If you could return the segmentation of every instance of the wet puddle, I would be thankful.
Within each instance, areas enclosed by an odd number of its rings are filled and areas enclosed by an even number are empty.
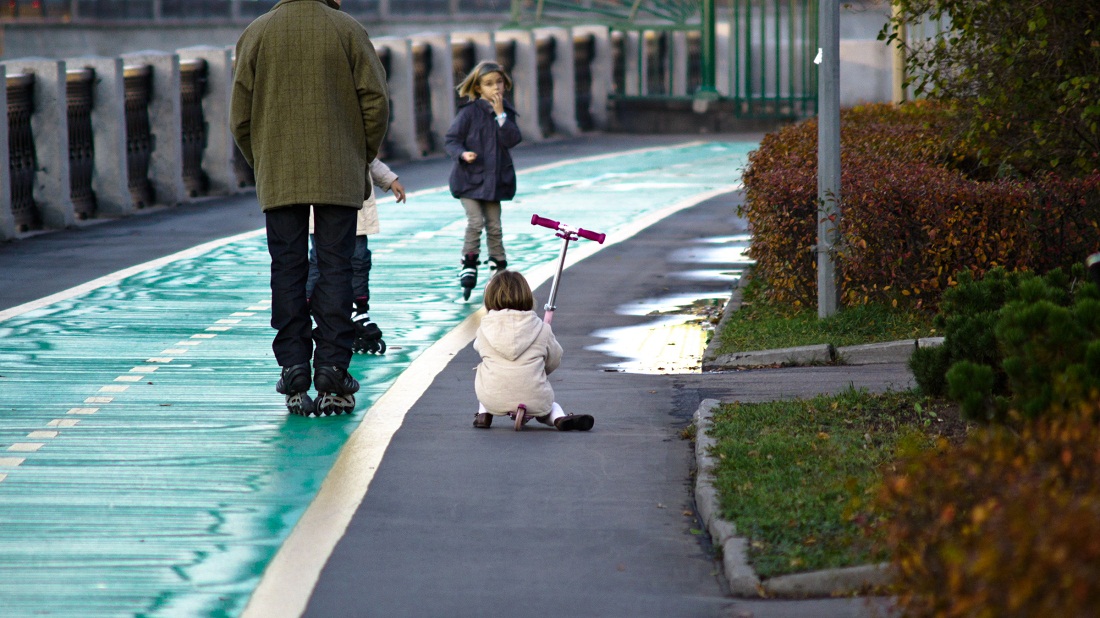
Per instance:
[[[670,254],[670,262],[684,265],[685,269],[667,273],[670,279],[699,283],[698,289],[655,298],[642,299],[625,304],[616,309],[617,314],[632,316],[649,316],[653,318],[641,324],[597,331],[591,334],[605,341],[589,348],[623,360],[603,365],[606,371],[648,374],[701,373],[702,358],[713,330],[721,316],[732,292],[732,285],[752,262],[746,255],[750,239],[748,235],[703,238]],[[713,268],[691,268],[706,265]]]

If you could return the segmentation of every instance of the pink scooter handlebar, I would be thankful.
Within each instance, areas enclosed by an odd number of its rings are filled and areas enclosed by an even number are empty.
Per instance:
[[[602,244],[606,238],[605,234],[582,229],[573,230],[567,226],[563,226],[560,222],[539,216],[534,214],[531,221],[532,225],[536,225],[563,232],[568,234],[573,233],[580,237]]]

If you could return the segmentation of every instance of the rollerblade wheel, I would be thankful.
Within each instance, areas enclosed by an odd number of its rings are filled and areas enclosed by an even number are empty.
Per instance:
[[[330,393],[319,393],[316,405],[316,411],[318,416],[324,416],[346,414],[351,414],[354,410],[356,404],[354,395],[341,395]]]
[[[515,413],[515,423],[514,427],[515,431],[521,431],[523,426],[525,423],[525,415],[526,409],[524,405],[519,405]]]
[[[301,416],[310,416],[314,411],[314,403],[307,393],[286,394],[286,406],[290,414]]]

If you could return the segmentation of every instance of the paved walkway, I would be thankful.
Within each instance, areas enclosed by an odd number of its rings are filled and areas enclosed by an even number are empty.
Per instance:
[[[289,419],[271,387],[275,376],[266,321],[266,258],[254,198],[235,198],[43,236],[0,247],[4,281],[0,307],[0,499],[0,601],[9,615],[141,615],[486,616],[858,616],[867,610],[860,599],[789,602],[740,601],[729,597],[692,509],[690,443],[678,437],[701,397],[710,396],[707,377],[621,373],[624,360],[592,348],[609,338],[593,336],[653,321],[630,308],[677,295],[719,293],[731,282],[702,273],[735,273],[739,264],[684,261],[684,247],[734,244],[744,229],[733,213],[735,181],[751,140],[677,146],[603,137],[517,150],[522,192],[504,221],[510,262],[536,282],[548,279],[560,245],[548,231],[526,224],[532,212],[608,233],[608,247],[578,242],[569,253],[580,261],[565,274],[554,325],[567,354],[553,381],[564,407],[596,415],[596,428],[588,434],[471,429],[473,353],[468,346],[478,306],[455,303],[454,273],[462,213],[440,190],[413,193],[408,206],[382,205],[384,235],[373,239],[372,314],[385,330],[390,349],[384,357],[356,357],[352,369],[366,385],[352,419]],[[444,163],[396,166],[410,190],[439,187],[446,175]],[[566,158],[628,149],[627,145],[663,147],[569,163]],[[821,388],[843,388],[856,376],[823,372]],[[190,249],[221,234],[238,236]]]

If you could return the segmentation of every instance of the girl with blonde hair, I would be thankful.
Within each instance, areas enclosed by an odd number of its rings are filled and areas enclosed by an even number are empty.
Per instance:
[[[462,203],[468,218],[462,254],[460,277],[464,298],[468,300],[477,280],[482,229],[486,231],[486,242],[491,268],[498,271],[507,268],[507,259],[502,239],[501,202],[513,199],[516,192],[516,176],[510,152],[522,139],[516,120],[516,111],[504,97],[504,92],[512,88],[512,81],[500,65],[490,61],[479,62],[457,87],[458,93],[470,100],[460,107],[446,135],[444,149],[453,162],[449,185],[452,195]]]

